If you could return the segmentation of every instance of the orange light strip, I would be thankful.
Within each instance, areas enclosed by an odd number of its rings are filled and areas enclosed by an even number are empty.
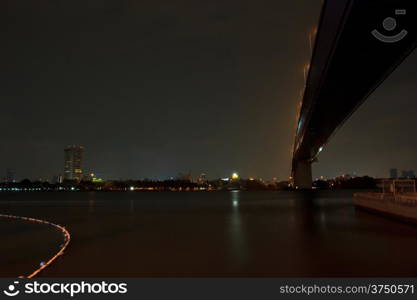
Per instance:
[[[66,228],[57,224],[52,223],[48,221],[38,219],[34,218],[17,216],[11,215],[0,214],[0,217],[15,219],[17,219],[49,225],[54,227],[62,232],[64,236],[64,243],[60,251],[58,252],[44,264],[40,266],[37,270],[33,271],[30,275],[26,276],[26,278],[32,278],[39,274],[40,272],[46,268],[51,264],[59,257],[64,254],[65,249],[67,248],[69,244],[71,239],[71,235],[70,234],[66,229]]]

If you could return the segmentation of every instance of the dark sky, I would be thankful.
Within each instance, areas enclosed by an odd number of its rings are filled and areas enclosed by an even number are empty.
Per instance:
[[[14,169],[18,178],[49,178],[63,171],[63,149],[68,143],[86,146],[85,164],[87,170],[96,172],[105,178],[167,178],[180,172],[207,173],[210,178],[227,176],[235,170],[245,176],[288,178],[299,95],[303,85],[303,66],[308,62],[310,53],[308,35],[318,19],[321,0],[198,1],[156,0],[42,0],[2,0],[0,6],[1,40],[1,98],[0,125],[2,129],[2,146],[0,150],[0,170],[10,167]],[[341,173],[352,173],[385,176],[390,167],[416,169],[417,57],[415,53],[360,109],[336,135],[320,156],[320,163],[315,166],[315,175],[335,176]]]

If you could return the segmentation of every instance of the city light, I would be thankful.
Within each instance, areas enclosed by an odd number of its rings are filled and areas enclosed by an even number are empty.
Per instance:
[[[233,173],[231,178],[234,180],[238,179],[239,177],[238,173],[235,172]]]

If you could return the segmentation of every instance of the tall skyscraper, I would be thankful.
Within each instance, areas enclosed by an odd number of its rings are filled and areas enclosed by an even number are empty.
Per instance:
[[[83,174],[83,168],[82,170],[83,162],[83,157],[84,147],[82,146],[71,145],[64,149],[65,156],[64,167],[64,180],[72,180],[81,181]]]

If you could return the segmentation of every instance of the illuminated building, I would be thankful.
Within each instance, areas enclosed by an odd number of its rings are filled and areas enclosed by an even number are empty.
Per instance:
[[[197,183],[202,184],[206,182],[207,180],[207,175],[205,173],[201,173],[197,180]]]
[[[62,183],[63,181],[63,176],[61,175],[55,175],[54,177],[53,175],[51,182],[54,184]]]
[[[83,157],[84,147],[80,146],[72,145],[64,149],[65,156],[64,167],[64,180],[72,180],[81,181],[83,174],[82,166],[83,164]]]

